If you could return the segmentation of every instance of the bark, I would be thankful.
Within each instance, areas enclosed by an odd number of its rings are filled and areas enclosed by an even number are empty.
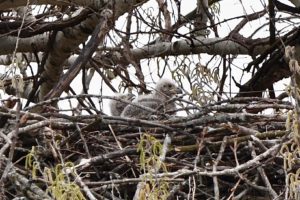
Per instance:
[[[53,88],[59,80],[63,70],[63,64],[65,61],[78,46],[87,39],[87,38],[93,31],[95,27],[99,21],[99,16],[96,12],[78,25],[73,27],[67,28],[61,31],[57,32],[54,42],[49,53],[44,67],[44,71],[41,76],[43,82],[40,88],[39,99],[42,100]],[[115,2],[114,5],[112,1],[108,4],[101,5],[110,8],[108,7],[113,7],[114,17],[114,21],[121,15],[131,10],[138,4],[146,1],[135,0],[129,1],[121,0]]]
[[[110,2],[109,0],[102,1],[94,0],[75,0],[68,2],[69,1],[64,1],[58,0],[60,1],[54,0],[37,0],[35,1],[30,3],[34,5],[41,5],[45,4],[56,5],[72,5],[83,6],[85,7],[90,6],[96,9],[99,9],[103,7],[103,4],[106,4]],[[12,1],[6,0],[8,1],[4,1],[0,2],[0,6],[1,10],[5,10],[10,8],[14,8],[22,6],[26,6],[28,1],[26,0],[16,0]]]
[[[49,38],[49,33],[43,33],[45,34],[38,35],[28,38],[19,38],[10,36],[6,37],[1,37],[0,40],[1,45],[0,55],[4,55],[12,53],[15,49],[16,47],[17,40],[19,40],[19,43],[17,48],[17,52],[27,52],[40,51],[44,51],[46,50],[47,42]]]

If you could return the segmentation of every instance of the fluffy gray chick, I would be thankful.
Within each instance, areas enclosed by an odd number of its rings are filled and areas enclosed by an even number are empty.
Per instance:
[[[152,94],[146,95],[142,95],[133,101],[133,103],[150,108],[159,112],[164,113],[167,111],[176,109],[176,106],[174,102],[168,102],[169,100],[177,94],[182,93],[182,91],[173,81],[168,79],[163,78],[158,81]],[[156,113],[151,112],[135,106],[136,105],[127,105],[123,112],[122,111],[121,116],[126,117],[137,118],[141,118],[145,119]]]
[[[110,105],[109,103],[110,111],[112,116],[120,116],[124,109],[128,104],[128,103],[112,99],[111,101],[110,99]],[[129,94],[116,94],[114,97],[118,99],[129,101],[131,102],[134,99],[135,95],[131,94],[127,93]]]

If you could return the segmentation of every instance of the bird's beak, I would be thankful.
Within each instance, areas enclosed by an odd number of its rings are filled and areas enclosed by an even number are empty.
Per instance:
[[[128,100],[133,100],[135,97],[135,95],[130,93],[128,95]]]
[[[181,88],[177,87],[176,90],[176,94],[182,94],[183,92]]]

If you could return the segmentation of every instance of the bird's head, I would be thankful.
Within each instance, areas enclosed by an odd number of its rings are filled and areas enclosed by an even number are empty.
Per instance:
[[[168,79],[162,78],[157,83],[155,87],[155,93],[158,94],[165,96],[167,98],[171,98],[177,94],[181,94],[182,93],[182,89],[176,85],[177,84],[173,81]]]

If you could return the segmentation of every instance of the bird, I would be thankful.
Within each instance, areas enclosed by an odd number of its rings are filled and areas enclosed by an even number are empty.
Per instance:
[[[111,99],[109,104],[110,110],[112,116],[120,116],[125,107],[129,104],[123,101],[119,101],[114,99]],[[114,97],[117,99],[128,101],[132,102],[131,101],[135,98],[135,95],[130,93],[126,93],[128,94],[116,94]]]
[[[182,92],[181,88],[177,86],[175,82],[169,79],[163,78],[157,82],[153,92],[151,94],[143,95],[138,96],[135,100],[132,101],[133,104],[131,104],[127,105],[121,114],[121,117],[128,117],[133,118],[146,119],[154,115],[156,110],[159,113],[166,113],[166,112],[171,110],[175,110],[176,108],[175,102],[170,100],[178,94],[182,93]],[[137,104],[141,106],[149,108],[153,110],[153,112],[141,108],[136,106],[135,104]],[[170,114],[174,114],[176,113],[172,113]]]

